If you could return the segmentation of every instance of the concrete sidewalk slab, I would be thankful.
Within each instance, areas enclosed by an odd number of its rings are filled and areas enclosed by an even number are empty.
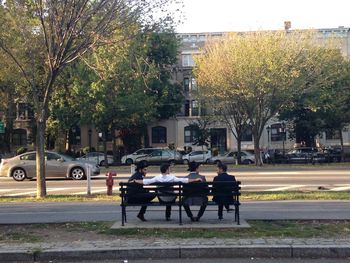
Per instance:
[[[118,221],[112,225],[111,229],[155,229],[153,228],[162,229],[217,229],[240,228],[250,228],[251,226],[245,220],[241,219],[239,225],[231,219],[224,219],[219,221],[218,219],[202,219],[198,222],[190,222],[187,218],[183,220],[183,224],[179,226],[179,221],[177,220],[168,221],[157,219],[149,219],[145,222],[139,220],[134,218],[128,220],[128,222],[123,226],[121,225],[121,221]]]

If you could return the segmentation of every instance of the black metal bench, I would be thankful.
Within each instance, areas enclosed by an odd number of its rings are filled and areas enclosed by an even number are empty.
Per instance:
[[[239,208],[240,204],[239,198],[241,186],[240,186],[241,182],[237,181],[235,182],[196,182],[187,184],[179,183],[156,183],[149,185],[143,185],[143,189],[150,193],[152,193],[157,197],[173,197],[177,199],[172,203],[157,201],[137,203],[133,202],[128,202],[129,197],[142,197],[143,193],[137,194],[128,192],[137,183],[125,183],[123,182],[119,183],[120,187],[120,191],[122,215],[122,227],[127,222],[126,209],[129,206],[146,206],[150,207],[167,206],[177,206],[179,210],[179,224],[182,225],[182,206],[185,204],[184,201],[187,197],[202,196],[200,197],[206,196],[210,200],[214,195],[223,198],[229,198],[232,200],[223,205],[230,205],[234,206],[235,221],[239,226],[240,222]],[[206,189],[206,191],[199,193],[198,191],[194,191],[192,195],[188,190],[189,190],[188,186],[195,186],[199,188]],[[218,206],[218,203],[213,201],[208,201],[206,206]]]

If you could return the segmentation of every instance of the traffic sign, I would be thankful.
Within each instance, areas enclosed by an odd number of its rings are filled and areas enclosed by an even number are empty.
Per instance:
[[[5,132],[5,127],[3,122],[0,122],[0,134],[6,133]]]

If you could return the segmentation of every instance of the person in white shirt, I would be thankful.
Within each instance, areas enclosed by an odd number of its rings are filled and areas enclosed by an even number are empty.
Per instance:
[[[201,181],[200,177],[196,179],[180,178],[170,174],[170,165],[168,164],[163,164],[160,168],[161,174],[152,178],[148,179],[138,180],[133,180],[133,182],[146,185],[159,182],[162,183],[167,183],[177,182],[188,183]],[[166,187],[160,192],[165,193],[170,195],[168,196],[158,196],[160,202],[167,203],[171,203],[175,202],[176,196],[171,196],[172,191],[172,187]],[[170,219],[171,213],[171,205],[167,206],[166,205],[166,209],[165,216],[167,221],[171,220]]]

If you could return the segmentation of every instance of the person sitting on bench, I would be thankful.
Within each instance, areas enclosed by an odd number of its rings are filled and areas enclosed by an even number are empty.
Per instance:
[[[175,176],[170,174],[170,165],[168,164],[164,164],[160,166],[160,170],[161,174],[152,178],[148,179],[138,180],[134,180],[132,181],[141,184],[149,185],[150,184],[159,182],[162,183],[169,183],[178,182],[187,183],[201,181],[200,177],[197,179],[179,178]],[[167,203],[171,204],[171,203],[175,202],[176,196],[171,194],[173,193],[172,188],[173,187],[161,187],[159,192],[162,194],[169,194],[168,196],[164,196],[162,195],[158,196],[160,202]],[[171,213],[171,205],[167,205],[166,208],[165,216],[167,221],[170,221]]]
[[[190,218],[192,222],[199,221],[203,214],[206,208],[208,200],[207,195],[209,191],[207,185],[201,184],[187,184],[189,185],[184,185],[183,189],[184,199],[184,208],[188,217]],[[199,166],[201,165],[195,162],[190,162],[188,171],[190,172],[187,177],[190,179],[201,179],[202,182],[206,182],[205,177],[199,174]],[[200,207],[197,217],[193,217],[190,207],[190,205],[195,205]]]
[[[226,165],[222,163],[217,164],[218,174],[213,180],[213,201],[217,203],[218,205],[218,216],[219,220],[223,220],[223,207],[225,206],[226,209],[228,209],[230,204],[233,204],[234,200],[232,195],[229,194],[233,192],[232,191],[231,186],[223,185],[219,183],[222,182],[236,182],[236,180],[234,176],[227,174],[227,165]],[[215,182],[219,182],[216,185]]]
[[[127,193],[128,191],[129,198],[128,196],[128,201],[131,205],[132,203],[136,204],[150,203],[156,196],[156,194],[154,193],[150,193],[148,189],[144,189],[142,185],[139,185],[135,184],[137,185],[128,186]],[[128,182],[131,182],[135,180],[144,180],[142,179],[146,176],[147,170],[147,166],[142,163],[138,163],[135,169],[135,173],[129,178]],[[137,216],[141,221],[146,221],[145,216],[144,218],[145,211],[146,213],[147,206],[142,206]]]

